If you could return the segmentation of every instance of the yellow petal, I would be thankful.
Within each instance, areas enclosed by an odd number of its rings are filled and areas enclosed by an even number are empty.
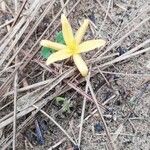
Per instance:
[[[66,48],[66,46],[65,45],[54,42],[52,42],[48,40],[42,40],[40,43],[40,45],[46,47],[51,48],[57,50],[61,50]]]
[[[106,42],[103,40],[91,40],[84,42],[79,45],[79,48],[80,52],[87,52],[94,49],[105,45]]]
[[[62,14],[61,17],[62,29],[63,35],[66,45],[70,46],[71,44],[72,46],[72,42],[74,41],[74,38],[71,26],[64,14]]]
[[[75,54],[74,56],[73,54],[73,59],[75,63],[75,64],[82,75],[83,76],[87,76],[88,72],[88,68],[86,64],[80,55],[81,54]]]
[[[72,55],[68,53],[67,52],[65,48],[64,50],[58,51],[54,53],[49,56],[46,62],[46,65],[50,65],[50,64],[55,62],[58,61],[63,60],[70,57]]]
[[[76,33],[75,38],[77,43],[79,44],[81,41],[87,29],[89,24],[89,20],[87,19],[85,19],[83,23]]]

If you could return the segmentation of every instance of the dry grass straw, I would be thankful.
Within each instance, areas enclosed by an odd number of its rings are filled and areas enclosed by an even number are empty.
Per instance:
[[[74,82],[77,76],[75,76],[75,68],[70,68],[63,71],[59,76],[55,75],[55,77],[47,80],[42,81],[17,89],[17,74],[20,79],[24,69],[27,69],[30,62],[40,49],[39,44],[40,40],[46,35],[47,31],[51,28],[54,23],[59,17],[62,12],[70,14],[82,0],[78,0],[74,5],[69,11],[65,8],[71,0],[67,0],[65,3],[61,0],[61,8],[58,12],[53,18],[48,26],[43,33],[31,47],[23,59],[16,63],[13,63],[16,57],[22,52],[24,47],[30,39],[33,34],[36,30],[38,26],[42,23],[44,17],[52,10],[53,6],[56,2],[56,0],[48,1],[41,3],[40,0],[36,0],[30,5],[28,10],[25,10],[25,7],[28,1],[24,1],[19,11],[17,9],[18,1],[16,0],[14,5],[16,14],[11,14],[16,17],[5,23],[0,26],[0,29],[12,23],[10,31],[1,39],[0,44],[0,55],[1,53],[0,66],[1,70],[0,75],[1,77],[6,72],[6,79],[4,83],[0,86],[0,92],[1,102],[7,99],[9,95],[14,97],[14,117],[13,116],[13,112],[11,112],[0,119],[0,128],[3,128],[13,122],[14,122],[14,135],[10,134],[10,140],[7,138],[0,143],[3,147],[3,149],[7,148],[13,140],[15,146],[15,141],[21,130],[25,128],[28,123],[33,120],[34,116],[40,111],[56,124],[70,140],[72,143],[76,144],[74,141],[61,126],[41,109],[50,101],[54,98],[62,94],[71,89],[73,89],[79,93],[83,96],[83,106],[82,111],[80,128],[79,132],[78,143],[80,146],[82,134],[84,117],[86,104],[86,100],[88,99],[95,102],[97,109],[95,112],[98,110],[100,118],[103,122],[105,129],[108,141],[108,145],[110,149],[114,149],[113,141],[115,141],[120,133],[122,128],[122,125],[116,132],[116,136],[112,138],[102,114],[101,108],[106,109],[105,104],[98,104],[93,90],[91,84],[87,84],[91,92],[92,98],[87,93],[87,87],[84,93],[81,89],[77,86],[86,79],[80,79],[78,83]],[[145,46],[150,43],[150,39],[147,40],[135,47],[130,50],[121,56],[113,59],[114,56],[118,55],[118,53],[111,54],[107,56],[106,55],[109,51],[116,47],[120,46],[120,43],[124,40],[136,30],[144,24],[150,20],[150,16],[141,21],[137,26],[133,26],[131,30],[126,32],[122,37],[115,42],[111,44],[109,43],[108,47],[107,47],[102,54],[98,52],[94,59],[94,57],[87,61],[93,65],[91,77],[96,75],[100,71],[96,68],[100,68],[101,73],[112,73],[110,72],[106,72],[101,69],[105,68],[113,64],[127,59],[143,53],[149,51],[150,51],[150,47],[139,50],[141,47]],[[107,10],[99,0],[97,2],[106,14],[100,30],[102,29],[105,24],[107,17],[114,23],[116,24],[109,11],[111,0],[109,2]],[[32,112],[29,118],[23,122],[20,126],[16,128],[16,119],[17,119],[30,113]],[[53,89],[61,83],[60,89],[54,92],[49,96],[45,98],[42,98]],[[35,20],[35,18],[40,10],[44,3],[47,5],[39,17]],[[99,65],[94,66],[94,64],[108,58],[112,58],[111,60]],[[53,34],[60,25],[60,22],[51,32],[47,39]],[[7,108],[13,101],[9,101],[1,110]],[[20,39],[24,34],[25,36],[22,42],[18,45]],[[134,20],[127,25],[134,25]],[[27,34],[24,33],[30,28],[30,32]],[[21,92],[27,92],[23,97]],[[44,68],[44,65],[40,65],[40,63],[36,63],[39,65]],[[147,13],[148,8],[147,10],[146,8],[144,13]],[[116,32],[115,36],[120,32]],[[10,86],[14,83],[14,87]],[[136,19],[140,19],[137,16]],[[32,92],[28,91],[32,89]],[[33,24],[33,19],[35,22]],[[12,73],[7,73],[10,71]]]

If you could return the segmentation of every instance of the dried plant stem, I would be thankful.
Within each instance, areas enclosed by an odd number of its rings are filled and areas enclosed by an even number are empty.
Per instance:
[[[140,74],[136,73],[134,74],[128,73],[114,72],[105,71],[101,71],[102,73],[107,74],[113,74],[123,76],[127,76],[131,77],[129,76],[134,77],[140,77],[145,78],[150,77],[150,74]]]
[[[142,43],[128,51],[121,56],[122,57],[127,56],[125,55],[129,55],[133,53],[143,47],[148,44],[150,44],[150,38],[146,40]]]
[[[142,21],[136,26],[131,30],[123,36],[117,41],[107,48],[98,58],[102,57],[103,56],[112,49],[120,43],[133,32],[145,23],[150,19],[150,17],[147,18]]]
[[[98,4],[99,4],[102,9],[107,15],[113,23],[117,26],[117,25],[114,21],[112,17],[111,17],[109,13],[107,13],[107,9],[103,6],[100,0],[96,0]]]
[[[134,21],[140,17],[142,17],[140,16],[147,12],[150,8],[148,4],[149,3],[145,3],[141,8],[141,10],[143,11],[139,12],[139,14],[135,17],[128,23],[117,32],[114,37],[119,35],[122,31],[129,27],[133,26],[134,25]],[[123,18],[122,17],[122,19],[123,19]]]
[[[16,142],[16,121],[17,115],[16,117],[17,113],[17,85],[18,75],[16,71],[14,82],[14,115],[13,128],[13,150],[15,150]]]
[[[71,89],[70,85],[69,87],[65,85],[64,85],[60,87],[60,90],[56,90],[58,91],[53,94],[49,96],[45,99],[44,99],[41,101],[35,104],[39,107],[40,106],[42,107],[46,105],[49,101],[53,99],[59,95],[60,95],[66,92]],[[12,113],[11,113],[6,116],[8,117],[2,117],[4,118],[0,119],[0,128],[2,128],[9,124],[13,122]],[[34,109],[34,107],[30,107],[22,111],[17,113],[17,118],[19,118],[29,113],[30,111],[31,113]],[[82,78],[79,82],[78,84],[84,82],[84,78]],[[97,72],[95,74],[94,72],[91,76],[93,77]],[[106,108],[104,107],[103,107],[104,109]]]
[[[122,56],[118,57],[111,61],[105,63],[99,66],[100,67],[104,67],[108,65],[111,65],[120,61],[130,58],[143,53],[150,51],[150,47],[143,49],[139,51],[132,53],[128,55],[124,55],[122,58]],[[96,68],[98,68],[97,66]]]
[[[67,14],[66,7],[64,7],[64,1],[65,0],[60,0],[60,1],[62,8],[64,8],[63,11],[64,14],[66,15]]]
[[[88,115],[85,119],[84,117],[84,122],[94,115],[96,112],[97,114],[97,109],[93,110],[90,114],[91,115]],[[116,95],[112,95],[110,98],[105,101],[104,101],[102,105],[105,105],[110,101],[116,97]],[[77,126],[80,127],[80,124]]]
[[[34,1],[29,9],[27,10],[25,14],[27,15],[25,16],[23,16],[13,28],[11,28],[10,32],[7,33],[0,42],[0,44],[3,44],[0,47],[0,52],[4,51],[6,49],[4,49],[10,42],[15,36],[18,31],[18,34],[22,34],[20,33],[20,29],[24,26],[27,26],[27,28],[29,24],[32,20],[40,8],[40,4],[42,4],[38,2],[41,0],[37,0],[35,1]],[[29,15],[30,15],[29,19],[27,19],[28,14]],[[12,46],[10,46],[8,47],[13,49]],[[14,41],[12,44],[14,45]]]
[[[65,141],[66,141],[66,138],[64,138],[62,139],[54,145],[49,148],[48,150],[50,150],[54,149],[60,145]]]
[[[82,109],[81,117],[80,126],[78,140],[78,146],[80,147],[81,140],[82,132],[83,124],[85,111],[86,101],[86,97],[84,97]],[[88,89],[88,84],[90,77],[90,72],[86,78],[86,83],[85,92],[87,95]]]
[[[15,14],[17,14],[18,6],[18,0],[14,0],[15,12]]]
[[[104,19],[100,27],[99,32],[100,33],[102,29],[105,24],[107,17],[109,13],[109,11],[111,4],[111,2],[113,1],[109,0],[108,5]]]
[[[24,40],[21,44],[19,48],[17,50],[15,54],[11,57],[9,61],[5,67],[6,68],[9,66],[16,56],[20,51],[20,49],[21,51],[24,45],[31,36],[35,30],[42,20],[47,13],[51,8],[53,5],[55,1],[53,0],[54,1],[48,4],[48,5],[42,14],[41,17],[37,20],[33,26],[32,30],[29,32]],[[27,55],[28,57],[28,54]]]
[[[1,25],[0,24],[0,29],[5,27],[6,26],[10,24],[15,20],[13,19],[12,19],[8,21]]]
[[[87,98],[85,99],[91,100],[89,101],[94,102],[93,98],[92,98],[86,94],[83,92],[85,91],[83,91],[79,88],[77,87],[72,83],[67,82],[67,83],[70,87],[74,89],[79,93],[85,97]],[[101,104],[99,104],[102,109],[106,110],[107,108]]]
[[[107,125],[105,121],[101,110],[97,101],[92,87],[90,81],[88,86],[92,96],[95,104],[97,108],[100,118],[102,121],[103,122],[107,137],[109,141],[108,146],[109,146],[111,150],[114,150],[115,148],[114,144],[112,140],[111,135],[108,129]]]
[[[53,79],[47,79],[49,80],[42,81],[28,86],[22,87],[24,88],[20,88],[16,91],[21,92],[26,91],[32,89],[37,88],[41,86],[45,85],[51,82],[52,82]],[[7,93],[3,96],[8,96],[13,94],[14,92],[15,91],[11,91]]]
[[[44,111],[40,109],[39,111],[47,117],[60,129],[68,138],[75,146],[76,144],[76,143],[72,138],[60,125],[50,116]],[[37,106],[33,105],[33,107],[36,107],[34,108],[39,109]]]
[[[30,122],[31,124],[31,120],[32,121],[34,116],[37,114],[38,110],[34,110],[36,111],[33,111],[31,115],[22,123],[20,123],[22,124],[18,126],[16,136],[17,138],[18,136],[23,129],[24,131],[24,129]],[[13,134],[12,132],[7,138],[0,143],[0,145],[4,145],[2,149],[3,150],[5,150],[12,142],[12,138],[10,138],[14,135]],[[39,106],[40,108],[42,107],[40,106]],[[5,144],[6,143],[8,144]]]
[[[13,27],[16,23],[24,8],[27,2],[27,0],[24,0],[22,5],[21,8],[16,16],[14,21],[11,27]],[[17,7],[15,11],[17,12]],[[17,0],[15,0],[15,1],[16,1]]]
[[[0,49],[0,53],[4,51],[4,49],[16,34],[18,32],[18,28],[22,28],[21,27],[24,23],[25,22],[25,18],[23,18],[25,17],[21,18],[19,22],[18,22],[16,26],[13,26],[15,27],[11,30],[1,39],[0,44],[1,44]]]

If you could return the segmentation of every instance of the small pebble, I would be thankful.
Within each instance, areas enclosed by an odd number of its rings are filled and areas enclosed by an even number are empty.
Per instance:
[[[119,56],[120,56],[127,52],[128,50],[124,48],[120,47],[118,47],[117,50],[119,52]]]
[[[78,145],[74,145],[73,150],[79,150],[79,146]]]
[[[120,100],[118,100],[114,103],[118,106],[120,106],[122,104]]]
[[[92,14],[88,16],[93,23],[95,24],[96,21],[93,11]]]
[[[113,108],[112,108],[108,108],[108,113],[109,111],[112,115],[114,110]]]
[[[117,116],[115,115],[113,115],[113,120],[111,121],[117,121]]]
[[[103,126],[99,123],[96,123],[94,126],[95,133],[96,132],[100,132],[104,130]]]
[[[131,140],[127,140],[122,143],[125,145],[127,145],[132,143],[132,141]]]

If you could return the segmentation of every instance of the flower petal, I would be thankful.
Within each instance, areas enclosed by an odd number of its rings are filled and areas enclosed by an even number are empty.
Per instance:
[[[85,19],[83,23],[76,33],[75,38],[77,43],[79,44],[81,41],[87,29],[89,24],[89,20],[87,19]]]
[[[106,41],[104,40],[100,40],[102,39],[98,40],[91,40],[84,42],[79,45],[79,48],[80,52],[87,52],[94,49],[105,45]]]
[[[40,43],[40,45],[46,47],[51,48],[57,50],[61,50],[66,48],[66,46],[65,45],[54,42],[52,42],[48,40],[42,40]]]
[[[87,76],[88,72],[88,68],[86,64],[80,55],[81,54],[75,54],[74,56],[73,54],[73,59],[75,63],[75,64],[82,75],[83,76]]]
[[[72,55],[66,52],[68,51],[65,49],[54,53],[49,56],[46,62],[46,65],[50,65],[50,64],[55,62],[58,61],[63,60],[70,57]]]
[[[63,35],[66,45],[71,45],[74,40],[74,38],[71,26],[64,14],[62,14],[61,17],[62,29]]]

